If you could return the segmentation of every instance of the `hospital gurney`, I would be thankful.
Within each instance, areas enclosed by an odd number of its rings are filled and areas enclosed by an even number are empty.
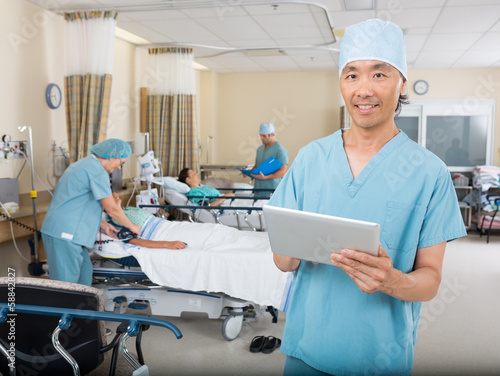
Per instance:
[[[96,282],[93,286],[103,293],[105,311],[112,311],[117,309],[124,312],[127,306],[133,309],[148,310],[147,313],[157,316],[180,317],[186,312],[207,314],[209,319],[224,319],[221,330],[223,338],[230,341],[238,337],[244,321],[253,318],[256,312],[248,308],[250,303],[240,299],[234,298],[222,293],[211,293],[200,291],[196,292],[170,288],[152,283],[147,276],[139,270],[132,270],[128,268],[119,269],[95,266],[93,275]],[[277,310],[270,306],[266,310],[273,315],[273,320],[277,323]]]
[[[247,191],[244,189],[227,189],[236,193],[238,196],[228,198],[223,202],[221,206],[213,207],[191,203],[190,198],[195,197],[183,194],[171,189],[163,189],[164,198],[168,205],[162,206],[165,209],[177,209],[188,215],[191,222],[213,223],[217,223],[241,229],[250,229],[254,231],[258,230],[262,231],[265,230],[265,221],[261,211],[262,205],[268,201],[247,195],[241,195],[241,191]],[[204,196],[204,199],[221,198],[217,196]]]
[[[183,336],[176,326],[164,320],[142,316],[127,315],[103,312],[102,295],[99,290],[91,287],[72,283],[43,279],[14,277],[0,278],[0,289],[7,302],[0,302],[0,353],[0,370],[4,375],[27,374],[47,375],[64,374],[85,374],[99,366],[103,361],[103,354],[113,348],[110,371],[110,375],[114,374],[118,349],[138,374],[147,375],[148,370],[144,363],[140,343],[142,332],[150,325],[161,326],[172,331],[178,339]],[[121,322],[129,326],[120,325],[114,340],[107,346],[103,322],[98,320]],[[134,359],[128,351],[126,345],[127,338],[137,336],[136,346],[139,360]]]
[[[212,224],[195,224],[188,222],[174,222],[152,218],[160,223],[154,232],[157,238],[149,240],[178,240],[189,244],[183,250],[153,249],[135,246],[127,246],[117,240],[104,243],[101,252],[96,245],[94,253],[104,255],[123,255],[123,252],[136,258],[141,267],[137,268],[120,267],[110,261],[94,263],[94,278],[100,281],[95,286],[104,292],[106,309],[111,311],[120,300],[124,302],[145,304],[152,314],[163,316],[179,316],[184,312],[204,312],[211,318],[224,318],[222,330],[225,339],[232,340],[238,336],[244,319],[251,319],[255,311],[246,308],[251,305],[257,310],[267,309],[276,316],[277,310],[269,307],[281,308],[288,275],[276,269],[266,233],[245,231]]]

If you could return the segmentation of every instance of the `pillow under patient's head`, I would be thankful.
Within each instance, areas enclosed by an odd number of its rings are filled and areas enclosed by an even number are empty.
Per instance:
[[[170,189],[182,194],[186,194],[189,192],[190,188],[188,185],[177,180],[177,178],[173,177],[163,177],[162,179],[164,182],[164,187],[168,189]]]

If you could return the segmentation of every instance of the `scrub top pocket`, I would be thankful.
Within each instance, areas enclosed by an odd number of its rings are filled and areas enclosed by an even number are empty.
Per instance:
[[[425,213],[425,209],[420,206],[412,204],[393,201],[388,201],[385,219],[382,229],[381,237],[385,242],[389,249],[405,252],[415,251],[418,244],[418,237]]]

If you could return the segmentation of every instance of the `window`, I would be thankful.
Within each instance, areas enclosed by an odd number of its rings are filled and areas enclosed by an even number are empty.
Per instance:
[[[443,160],[451,171],[460,172],[471,171],[476,165],[491,165],[493,160],[493,127],[495,105],[494,100],[486,99],[446,100],[424,101],[415,102],[403,107],[401,113],[396,119],[396,125],[408,135],[411,139],[425,147]]]

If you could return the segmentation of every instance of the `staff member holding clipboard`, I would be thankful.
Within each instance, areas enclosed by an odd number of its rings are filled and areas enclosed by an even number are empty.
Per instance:
[[[288,168],[288,163],[289,155],[287,150],[276,140],[275,135],[276,135],[274,125],[270,123],[261,123],[259,130],[259,134],[263,145],[259,146],[256,153],[256,161],[253,169],[259,166],[273,156],[284,165],[281,168],[272,174],[266,175],[260,173],[259,175],[253,174],[249,175],[255,180],[254,187],[257,189],[269,189],[269,192],[264,191],[255,193],[255,197],[269,197],[271,192],[275,190],[285,174]]]

